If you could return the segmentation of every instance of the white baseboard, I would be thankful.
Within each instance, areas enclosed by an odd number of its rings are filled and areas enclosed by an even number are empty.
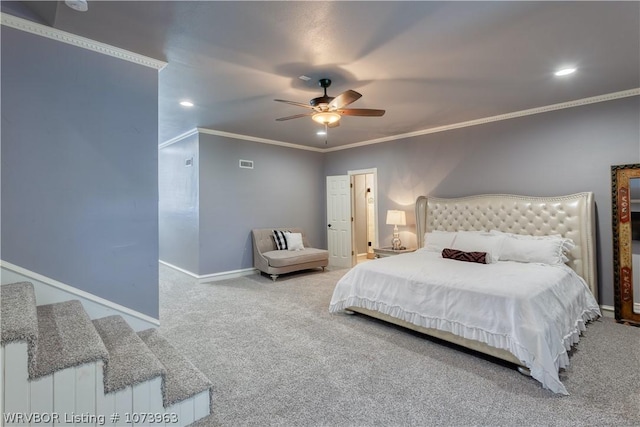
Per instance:
[[[36,301],[38,305],[50,304],[75,299],[79,300],[91,319],[99,318],[111,315],[121,315],[135,331],[139,331],[161,325],[159,320],[87,292],[73,287],[19,266],[0,260],[1,274],[1,285],[23,281],[28,281],[33,284],[36,296]]]
[[[254,268],[248,268],[246,269],[242,269],[223,272],[204,275],[199,277],[199,282],[201,283],[218,281],[235,278],[247,276],[260,273]]]
[[[603,317],[611,318],[615,318],[615,310],[613,306],[604,305],[600,305],[602,316],[603,314]]]
[[[187,270],[174,265],[161,260],[159,260],[159,263],[175,270],[188,275],[198,280],[199,276]]]
[[[615,318],[615,308],[611,306],[603,305],[601,305],[600,307],[603,315],[603,317]],[[634,312],[636,313],[640,313],[640,303],[634,303]]]
[[[159,263],[168,267],[174,269],[190,276],[197,279],[198,283],[205,283],[218,281],[230,279],[257,274],[258,274],[258,270],[254,268],[250,268],[234,270],[223,272],[215,273],[204,275],[198,275],[185,269],[183,269],[174,265],[161,260],[159,260]]]

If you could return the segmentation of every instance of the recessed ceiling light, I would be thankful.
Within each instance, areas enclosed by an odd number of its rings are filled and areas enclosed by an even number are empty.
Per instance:
[[[181,105],[185,107],[193,107],[194,105],[191,101],[185,100],[183,101],[181,101],[180,104]]]
[[[554,73],[557,76],[564,76],[572,74],[576,71],[576,68],[572,68],[568,67],[569,68],[564,68],[559,70]]]
[[[84,12],[88,10],[88,4],[86,0],[66,0],[65,3],[67,6],[77,11]]]
[[[320,131],[317,131],[317,135],[322,136],[326,135],[327,134],[326,131],[322,130],[318,130]]]
[[[305,75],[302,75],[298,77],[300,79],[304,81],[308,81],[312,78]]]

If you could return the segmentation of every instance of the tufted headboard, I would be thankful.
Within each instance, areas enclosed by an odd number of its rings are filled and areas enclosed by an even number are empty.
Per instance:
[[[551,197],[533,197],[499,194],[492,194],[455,198],[418,197],[415,206],[418,246],[424,247],[424,232],[435,230],[449,231],[470,230],[484,231],[497,230],[511,233],[533,235],[550,235],[555,234],[572,239],[577,246],[566,256],[570,259],[566,264],[585,280],[596,299],[598,298],[595,253],[595,207],[592,192],[585,192],[565,196]]]

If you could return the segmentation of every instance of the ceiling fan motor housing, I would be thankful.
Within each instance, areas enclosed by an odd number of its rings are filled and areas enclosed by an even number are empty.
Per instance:
[[[310,105],[314,107],[322,106],[322,104],[328,105],[334,98],[329,96],[324,95],[324,96],[314,98],[310,100]]]
[[[322,104],[328,105],[334,98],[327,95],[327,89],[331,84],[331,79],[324,78],[319,80],[319,86],[324,89],[324,96],[314,98],[310,100],[310,105],[314,107],[322,106]]]
[[[329,87],[331,84],[331,80],[327,78],[323,78],[319,80],[319,86],[325,89]]]

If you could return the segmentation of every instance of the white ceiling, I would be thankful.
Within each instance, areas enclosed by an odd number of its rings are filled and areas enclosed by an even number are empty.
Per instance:
[[[168,62],[159,77],[159,138],[161,143],[197,127],[319,148],[335,147],[611,93],[640,87],[640,2],[353,2],[331,1],[294,2],[128,1],[89,1],[89,11],[82,13],[66,7],[63,2],[32,2],[3,5],[3,10],[24,8],[39,21],[56,28]],[[329,130],[328,144],[315,133],[321,127],[308,117],[276,123],[275,118],[306,112],[303,108],[272,101],[277,98],[305,103],[323,93],[316,80],[331,78],[330,96],[351,88],[364,95],[349,107],[386,109],[386,114],[380,118],[343,117],[340,127]],[[560,79],[552,73],[567,64],[579,68],[575,74]],[[186,98],[196,105],[188,110],[177,103]],[[313,79],[307,83],[297,78],[303,74]]]

